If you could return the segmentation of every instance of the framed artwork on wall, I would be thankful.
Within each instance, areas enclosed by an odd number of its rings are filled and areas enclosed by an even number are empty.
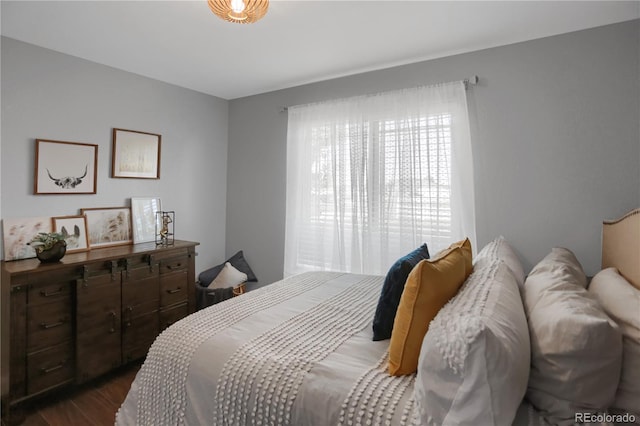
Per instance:
[[[80,252],[89,250],[89,242],[88,238],[86,217],[83,215],[77,215],[73,216],[67,216],[53,217],[52,219],[54,231],[63,235],[67,244],[66,253]]]
[[[97,157],[98,145],[81,143],[36,139],[34,194],[96,194],[97,180]]]
[[[47,233],[52,231],[51,223],[52,221],[50,217],[34,217],[30,218],[7,218],[3,219],[4,251],[4,258],[6,261],[30,258],[36,257],[35,251],[28,243],[39,233]]]
[[[161,203],[160,198],[146,197],[132,197],[131,200],[132,215],[133,231],[133,240],[134,244],[145,242],[155,241],[156,220],[157,222],[156,212],[161,211]]]
[[[111,207],[109,208],[82,208],[80,213],[86,217],[87,229],[90,248],[95,248],[119,245],[132,244],[131,209],[128,207]]]
[[[112,155],[112,178],[120,178],[159,179],[160,173],[161,135],[151,133],[113,128]]]

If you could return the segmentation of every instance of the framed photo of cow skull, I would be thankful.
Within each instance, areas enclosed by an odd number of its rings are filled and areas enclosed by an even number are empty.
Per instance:
[[[97,157],[98,145],[81,143],[36,139],[34,194],[96,194],[97,172]]]

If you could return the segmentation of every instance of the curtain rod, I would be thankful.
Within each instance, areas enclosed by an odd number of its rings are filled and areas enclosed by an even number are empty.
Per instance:
[[[462,80],[465,87],[465,89],[469,89],[469,86],[473,86],[477,85],[479,81],[479,77],[476,75],[471,76],[473,77],[467,78]]]
[[[476,75],[471,76],[473,77],[466,78],[462,80],[463,84],[464,84],[465,90],[468,90],[470,86],[474,86],[478,84],[479,82],[479,77]],[[281,106],[279,112],[287,112],[289,107],[285,106],[282,107]]]

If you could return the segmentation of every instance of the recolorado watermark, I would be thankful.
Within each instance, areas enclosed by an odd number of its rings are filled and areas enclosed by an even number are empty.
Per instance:
[[[635,423],[637,417],[633,414],[628,413],[620,414],[600,413],[582,412],[576,412],[574,416],[574,423],[579,423]]]

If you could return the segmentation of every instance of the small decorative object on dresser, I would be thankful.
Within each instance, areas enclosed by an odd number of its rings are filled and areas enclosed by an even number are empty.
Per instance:
[[[165,246],[169,245],[173,245],[174,241],[175,211],[158,211],[156,214],[157,219],[156,222],[156,244]]]
[[[36,256],[41,262],[50,263],[57,262],[65,256],[67,244],[65,240],[65,236],[59,233],[46,233],[37,233],[28,244],[35,249]]]

